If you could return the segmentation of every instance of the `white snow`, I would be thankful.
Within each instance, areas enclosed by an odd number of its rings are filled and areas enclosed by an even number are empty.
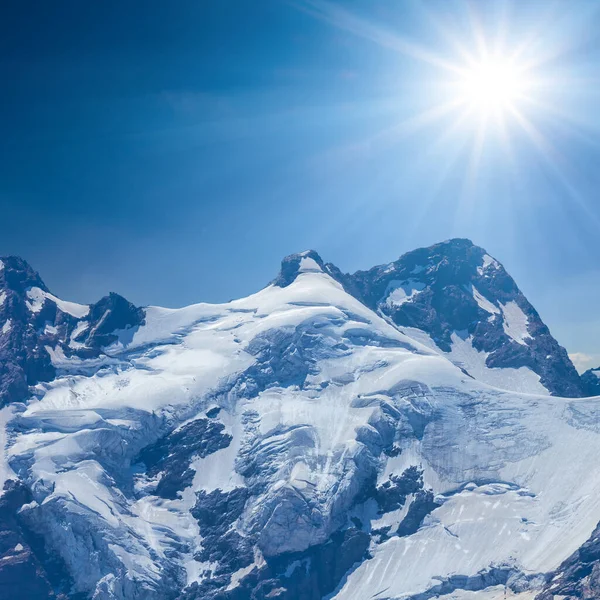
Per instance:
[[[245,567],[240,569],[232,574],[230,583],[226,589],[226,591],[232,590],[239,586],[240,580],[245,576],[253,571],[257,566],[253,563]]]
[[[549,391],[540,383],[540,376],[527,367],[512,368],[508,367],[498,368],[491,368],[486,365],[487,353],[476,350],[473,346],[471,337],[464,339],[454,332],[451,337],[452,341],[452,349],[450,353],[450,357],[453,363],[464,368],[468,373],[478,380],[489,385],[505,390],[522,393],[545,394]]]
[[[89,323],[86,321],[80,321],[73,330],[70,336],[69,345],[71,348],[76,349],[84,347],[84,344],[76,341],[76,338],[82,333],[89,327]]]
[[[417,294],[425,288],[425,284],[421,282],[410,279],[405,281],[397,281],[395,280],[390,282],[382,299],[384,301],[390,306],[400,306],[405,303],[413,300]]]
[[[57,327],[49,323],[46,323],[44,330],[44,333],[47,334],[57,334]]]
[[[471,291],[474,298],[478,305],[485,311],[491,314],[491,315],[500,314],[500,309],[481,294],[475,287],[471,285]]]
[[[446,395],[440,399],[440,419],[431,435],[431,443],[443,443],[438,449],[426,441],[414,445],[422,464],[430,463],[426,468],[446,474],[435,491],[446,495],[442,506],[431,513],[418,533],[402,538],[395,538],[372,548],[373,558],[364,562],[351,574],[336,598],[347,600],[361,600],[385,589],[386,596],[401,598],[426,591],[452,575],[472,576],[494,565],[508,564],[528,574],[543,573],[555,568],[585,541],[600,519],[600,480],[590,476],[600,443],[600,429],[592,432],[569,420],[570,408],[600,411],[599,401],[572,400],[546,397],[503,394],[499,396],[480,397],[469,414],[461,414],[461,398]],[[497,483],[465,485],[459,493],[448,493],[458,483],[467,483],[471,478],[496,479]]]
[[[192,485],[192,491],[204,490],[210,492],[219,489],[225,492],[245,485],[244,480],[235,470],[235,460],[240,447],[243,432],[239,421],[232,415],[222,411],[218,419],[226,425],[226,432],[232,436],[232,442],[226,447],[203,458],[196,459],[191,466],[195,471],[195,475]]]
[[[3,494],[4,484],[7,479],[16,478],[14,473],[7,461],[7,453],[6,449],[8,444],[6,426],[8,422],[12,417],[12,407],[5,407],[0,410],[0,496]]]
[[[88,315],[90,308],[88,305],[82,305],[77,303],[64,301],[56,297],[51,294],[48,294],[48,298],[55,302],[60,310],[65,313],[67,313],[77,318],[83,318]]]
[[[0,292],[0,306],[2,306],[3,305],[5,301],[7,296],[5,291],[1,291],[3,292]]]
[[[88,314],[90,309],[88,305],[83,305],[71,302],[64,301],[49,293],[37,287],[32,287],[27,292],[27,296],[30,301],[25,302],[30,311],[35,313],[40,311],[47,299],[55,303],[62,312],[67,313],[77,318],[83,318]]]
[[[413,465],[423,467],[425,483],[442,503],[415,534],[371,545],[372,556],[350,573],[335,597],[344,600],[362,600],[378,595],[398,598],[424,593],[451,575],[471,576],[494,565],[510,563],[527,574],[551,570],[579,546],[600,520],[600,480],[593,476],[600,451],[600,399],[572,400],[534,394],[545,391],[532,371],[486,368],[486,354],[475,351],[471,339],[454,333],[451,354],[443,354],[423,331],[406,329],[404,333],[346,293],[341,285],[309,263],[286,289],[272,285],[247,298],[221,305],[200,304],[177,310],[149,307],[143,327],[122,334],[106,358],[75,361],[49,347],[52,363],[61,366],[57,380],[39,385],[18,416],[18,426],[10,431],[10,412],[0,410],[0,482],[10,475],[10,463],[36,492],[36,501],[27,510],[56,511],[67,523],[71,514],[110,541],[110,552],[140,581],[156,581],[164,568],[173,564],[186,569],[188,581],[199,581],[210,566],[193,560],[203,536],[190,512],[198,491],[230,490],[248,483],[235,469],[250,438],[254,454],[278,448],[259,485],[265,492],[251,498],[239,524],[240,531],[250,527],[257,510],[280,493],[293,493],[315,504],[325,516],[340,499],[337,489],[347,487],[365,446],[357,440],[357,429],[370,429],[384,402],[403,415],[433,416],[420,436],[403,435],[401,453],[393,458],[380,457],[379,480]],[[166,431],[201,416],[216,404],[222,409],[218,418],[232,438],[229,446],[191,464],[195,472],[191,485],[174,501],[153,496],[155,482],[138,475],[135,497],[122,491],[103,465],[123,463],[127,471],[140,450]],[[273,330],[293,333],[301,328],[319,340],[313,350],[322,353],[302,386],[268,387],[259,393],[241,394],[240,374],[256,363],[256,353],[247,352],[252,341]],[[496,307],[473,288],[474,299],[490,314],[503,314],[506,328],[521,340],[527,334],[526,316],[510,305]],[[94,552],[81,543],[75,576],[83,586]],[[414,498],[400,510],[370,517],[375,525],[400,523]],[[404,281],[390,291],[402,303],[419,292],[418,282]],[[74,540],[69,528],[56,527],[54,544]],[[230,585],[236,586],[247,570],[236,571]],[[478,596],[457,592],[452,598],[467,600]],[[422,392],[401,391],[408,381]],[[496,590],[489,589],[480,597],[492,600]],[[464,367],[476,380],[465,375],[453,362]]]
[[[313,258],[309,257],[302,257],[300,261],[299,269],[299,273],[314,272],[319,272],[322,270],[318,264]]]
[[[441,351],[427,333],[415,328],[405,327],[401,329],[409,336],[430,348],[439,352],[450,359],[454,364],[464,369],[477,380],[489,385],[503,390],[521,393],[542,394],[549,394],[548,390],[541,384],[539,375],[527,367],[511,368],[512,367],[492,368],[488,367],[486,363],[488,353],[475,349],[472,344],[472,336],[466,336],[466,332],[454,332],[451,336],[451,351],[447,353]]]
[[[486,272],[489,268],[496,269],[499,267],[499,264],[494,258],[487,254],[483,255],[483,262],[481,266],[477,269],[479,274],[485,276],[489,276]]]
[[[27,296],[31,301],[26,301],[26,305],[30,311],[36,313],[41,310],[46,299],[46,293],[38,287],[33,287],[27,291]]]
[[[2,329],[2,333],[5,334],[9,332],[12,328],[12,321],[11,319],[7,319],[3,325]]]
[[[504,317],[503,326],[505,333],[515,341],[522,345],[527,345],[527,340],[531,339],[527,329],[528,319],[524,312],[515,301],[511,301],[504,305],[500,303]]]

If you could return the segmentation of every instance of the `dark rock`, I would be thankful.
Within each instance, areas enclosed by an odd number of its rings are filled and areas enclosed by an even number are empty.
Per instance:
[[[301,263],[303,259],[311,259],[317,264],[319,269],[324,270],[324,264],[318,253],[313,250],[311,250],[304,252],[291,255],[284,258],[281,264],[280,274],[273,280],[272,284],[281,287],[286,287],[294,281],[299,273]]]
[[[596,369],[591,369],[582,374],[581,379],[584,390],[585,396],[600,396],[600,368]]]
[[[224,425],[211,419],[202,418],[190,422],[160,439],[140,453],[139,461],[144,463],[147,469],[147,475],[151,477],[163,473],[156,489],[156,494],[166,499],[175,499],[180,491],[191,485],[195,472],[189,465],[194,457],[203,458],[219,450],[228,446],[232,439],[229,434],[223,433]]]
[[[546,583],[542,591],[536,596],[536,600],[552,600],[557,597],[562,597],[574,599],[590,600],[600,598],[600,523],[585,543],[560,565],[556,571],[548,574]]]
[[[254,560],[253,545],[252,541],[241,536],[232,526],[241,515],[249,495],[247,488],[237,488],[228,492],[217,490],[210,493],[202,491],[196,493],[197,501],[191,512],[198,522],[202,539],[202,549],[195,560],[218,563],[215,575],[231,574],[238,570],[251,564]]]
[[[83,334],[86,345],[95,348],[108,346],[118,339],[114,332],[125,330],[130,330],[138,327],[144,323],[145,315],[144,310],[135,306],[118,294],[112,292],[107,296],[103,297],[100,301],[90,306],[90,312],[88,317],[89,327]],[[80,341],[81,336],[76,340]]]
[[[441,505],[434,500],[433,493],[429,490],[419,490],[410,506],[407,514],[398,527],[396,534],[401,537],[411,535],[416,532],[423,523],[424,519],[428,515]]]
[[[305,552],[288,554],[268,559],[263,567],[254,569],[240,581],[238,586],[228,591],[220,580],[214,588],[208,580],[199,585],[193,585],[182,593],[181,600],[265,600],[275,598],[279,600],[320,600],[335,591],[353,566],[366,557],[370,539],[369,535],[353,527],[342,531],[335,532],[327,542],[312,547]]]
[[[453,239],[443,243],[409,252],[393,263],[348,275],[338,275],[346,289],[375,311],[381,311],[401,327],[415,327],[428,333],[442,351],[448,352],[451,348],[451,337],[453,333],[471,336],[474,348],[488,353],[487,367],[528,367],[540,376],[541,383],[554,395],[579,398],[584,394],[579,377],[565,350],[556,341],[535,310],[500,263],[485,263],[486,251],[465,239]],[[514,301],[527,317],[529,338],[525,344],[519,344],[505,333],[499,303],[504,305]],[[387,302],[390,292],[402,283],[420,291],[408,301],[396,304]],[[480,307],[473,295],[473,286],[490,303],[498,309],[498,314],[491,314]]]
[[[59,301],[50,296],[45,297],[36,310],[31,310],[32,301],[28,294],[34,288],[39,288],[40,293],[49,294],[48,289],[38,274],[23,260],[17,257],[3,257],[0,272],[0,406],[26,399],[29,393],[29,387],[40,382],[51,381],[56,375],[56,370],[52,363],[47,348],[61,350],[68,357],[75,355],[84,358],[98,357],[104,348],[117,340],[116,332],[127,332],[131,335],[144,322],[145,314],[143,309],[135,307],[117,294],[111,294],[90,307],[89,313],[81,318],[62,310]],[[76,335],[76,328],[83,323],[84,327]]]
[[[219,414],[222,408],[218,407],[214,407],[206,411],[206,413],[205,413],[207,417],[212,419],[216,418]]]
[[[71,583],[64,566],[56,557],[47,553],[42,539],[29,530],[19,518],[18,512],[21,507],[32,500],[29,490],[19,482],[10,480],[5,483],[4,493],[0,498],[0,598],[23,598],[29,600],[65,599]]]
[[[32,287],[38,287],[44,291],[48,291],[44,283],[38,273],[32,269],[30,265],[20,257],[14,256],[0,257],[4,267],[0,269],[0,289],[10,290],[19,294],[22,294]]]
[[[414,494],[423,489],[423,471],[414,466],[410,466],[400,475],[390,475],[388,480],[376,488],[375,493],[375,498],[382,513],[390,512],[403,507],[409,494]]]

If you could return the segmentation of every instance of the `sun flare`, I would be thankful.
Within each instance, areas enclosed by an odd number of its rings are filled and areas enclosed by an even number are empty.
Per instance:
[[[460,75],[457,84],[459,101],[470,108],[484,114],[503,112],[513,109],[517,103],[525,98],[528,87],[528,81],[523,71],[510,61],[501,59],[490,58],[475,62],[460,71]]]

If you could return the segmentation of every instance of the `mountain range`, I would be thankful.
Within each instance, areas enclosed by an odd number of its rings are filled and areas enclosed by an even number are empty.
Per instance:
[[[600,448],[600,397],[600,368],[581,375],[501,263],[468,240],[455,239],[407,253],[395,262],[347,275],[311,250],[284,258],[278,276],[259,293],[224,304],[198,304],[178,309],[137,307],[113,292],[90,306],[67,302],[53,295],[26,261],[12,256],[0,261],[0,597],[36,599],[153,600],[320,600],[501,598],[506,594],[539,599],[600,597],[600,478],[594,475]]]

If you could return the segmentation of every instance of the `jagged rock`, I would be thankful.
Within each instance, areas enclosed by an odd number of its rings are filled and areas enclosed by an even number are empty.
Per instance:
[[[536,596],[536,600],[553,600],[558,597],[573,599],[592,600],[600,597],[600,523],[585,543],[553,572],[548,575],[543,591]]]
[[[286,554],[266,560],[262,567],[253,569],[234,586],[224,585],[222,580],[205,580],[202,585],[193,585],[184,592],[181,600],[267,600],[273,598],[280,600],[320,600],[335,590],[343,577],[353,565],[365,557],[369,546],[369,535],[354,528],[350,528],[342,531],[335,532],[326,543],[311,547],[307,552]]]
[[[219,564],[214,573],[218,577],[226,573],[230,575],[239,569],[246,567],[254,561],[253,539],[244,538],[232,527],[242,514],[249,495],[247,488],[237,488],[229,492],[218,490],[208,493],[202,491],[196,493],[197,501],[191,513],[198,521],[203,538],[202,543],[202,549],[196,557],[199,561]]]
[[[486,363],[489,368],[528,368],[539,375],[541,383],[555,396],[582,397],[583,391],[578,375],[565,350],[556,342],[539,316],[501,264],[487,254],[485,250],[464,239],[453,239],[433,246],[409,252],[393,263],[343,276],[342,283],[368,306],[389,316],[398,326],[418,328],[427,334],[444,353],[452,350],[453,334],[469,338],[475,350],[487,353]],[[511,318],[516,320],[518,316],[527,320],[519,333],[511,331]],[[517,316],[511,317],[509,309]]]
[[[103,297],[100,301],[90,306],[88,318],[89,326],[78,336],[74,339],[79,342],[83,341],[88,346],[92,348],[99,348],[108,346],[118,339],[116,332],[135,329],[144,323],[144,310],[135,306],[118,294],[112,292],[107,296]]]
[[[581,379],[584,392],[586,396],[600,396],[600,368],[598,369],[590,369],[581,375]]]
[[[23,259],[16,257],[2,257],[0,273],[0,407],[11,402],[22,401],[28,396],[30,387],[40,382],[48,382],[55,378],[57,370],[52,361],[50,352],[58,352],[67,357],[75,356],[87,359],[99,356],[103,347],[109,345],[118,339],[116,333],[126,330],[130,333],[144,322],[144,310],[135,307],[120,296],[112,293],[90,307],[62,301],[51,294],[39,275]]]
[[[400,475],[390,475],[387,481],[377,487],[375,495],[375,499],[380,507],[381,512],[388,512],[399,509],[404,505],[409,494],[414,494],[423,489],[423,481],[422,477],[423,473],[415,466],[411,466]]]
[[[0,497],[0,597],[8,599],[17,598],[32,600],[67,599],[66,593],[70,586],[70,580],[63,564],[53,556],[47,553],[42,539],[27,528],[19,517],[18,511],[25,504],[31,501],[31,493],[22,483],[9,480],[5,484],[3,493]]]
[[[145,448],[138,458],[144,463],[149,477],[161,476],[156,488],[156,494],[162,498],[175,499],[178,493],[182,491],[192,483],[195,472],[190,466],[192,458],[203,458],[210,454],[228,446],[231,441],[231,436],[223,433],[224,427],[222,423],[207,419],[198,419],[184,425],[180,428],[163,437],[154,444]]]

